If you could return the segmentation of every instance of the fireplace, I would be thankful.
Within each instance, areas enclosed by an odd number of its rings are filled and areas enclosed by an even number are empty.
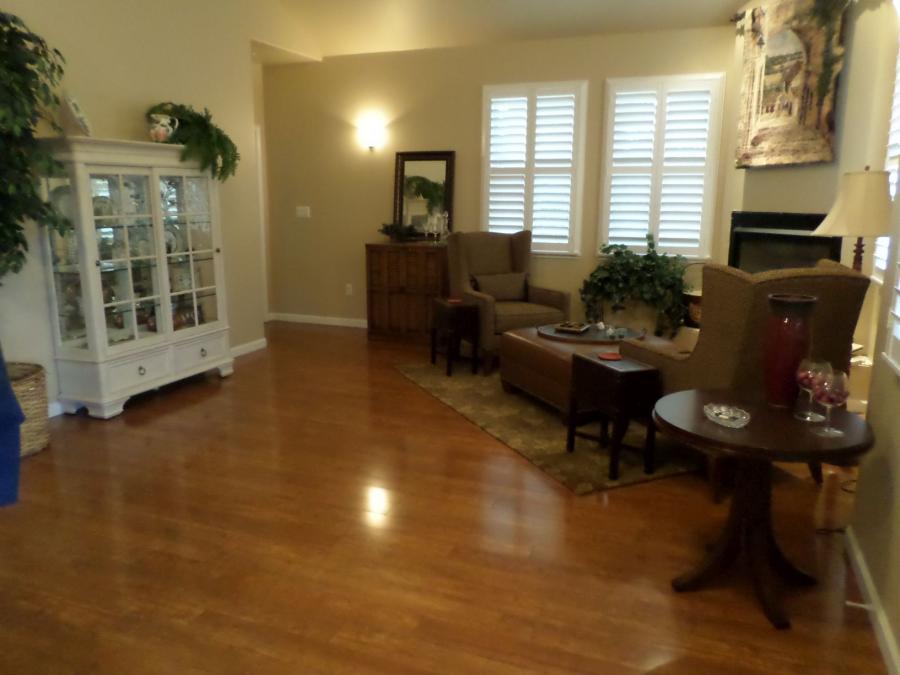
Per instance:
[[[842,238],[814,236],[810,233],[825,219],[825,214],[814,214],[735,211],[732,215],[730,244],[728,264],[751,273],[775,269],[813,266],[822,258],[840,261]]]

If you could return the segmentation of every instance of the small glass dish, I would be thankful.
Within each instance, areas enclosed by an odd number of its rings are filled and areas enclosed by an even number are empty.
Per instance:
[[[744,427],[750,422],[750,414],[745,410],[729,405],[709,403],[705,405],[703,409],[706,417],[711,421],[722,426],[735,429],[739,429]]]

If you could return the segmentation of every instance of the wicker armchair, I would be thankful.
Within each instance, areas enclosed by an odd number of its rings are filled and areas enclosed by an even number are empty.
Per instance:
[[[763,332],[768,313],[768,295],[774,293],[793,293],[814,295],[819,299],[812,319],[811,357],[831,362],[833,367],[846,370],[849,366],[852,338],[869,283],[867,277],[833,261],[821,260],[816,267],[784,269],[751,274],[727,266],[711,264],[705,267],[703,278],[702,324],[695,348],[689,352],[681,352],[669,342],[661,340],[627,341],[621,347],[622,355],[653,365],[660,370],[664,393],[696,388],[719,388],[763,391]]]
[[[537,287],[528,281],[530,263],[531,231],[524,231],[512,235],[484,232],[456,232],[448,237],[448,256],[451,296],[474,301],[479,305],[480,352],[487,371],[491,369],[499,345],[498,336],[509,330],[559,322],[569,318],[569,293]],[[521,296],[502,300],[476,288],[478,278],[515,275],[524,274],[525,282]]]

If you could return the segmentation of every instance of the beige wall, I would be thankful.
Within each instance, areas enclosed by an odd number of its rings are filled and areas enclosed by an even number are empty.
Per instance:
[[[480,228],[482,108],[482,85],[536,81],[587,80],[589,84],[581,256],[575,259],[539,257],[533,261],[535,282],[575,292],[596,263],[605,78],[616,77],[715,72],[728,72],[723,148],[733,147],[737,79],[730,76],[734,63],[734,30],[729,26],[710,29],[514,43],[504,45],[329,58],[320,63],[266,68],[265,83],[271,233],[271,308],[273,312],[365,319],[364,242],[383,240],[376,229],[392,219],[393,164],[396,151],[453,149],[457,154],[454,218],[457,230],[475,230]],[[356,144],[354,122],[359,114],[371,108],[382,112],[390,121],[386,146],[372,153]],[[723,154],[718,194],[732,194],[736,175],[728,154]],[[721,256],[727,249],[727,218],[718,224],[714,250]],[[311,205],[312,219],[296,220],[293,213],[297,205]],[[353,284],[354,296],[345,296],[346,283]]]
[[[232,344],[241,344],[263,337],[262,275],[253,124],[252,69],[249,40],[256,37],[315,57],[317,47],[303,35],[302,26],[274,0],[210,0],[186,2],[162,0],[152,2],[92,0],[6,0],[3,9],[21,16],[32,29],[65,54],[67,65],[63,88],[80,102],[98,137],[145,140],[147,134],[142,112],[151,104],[165,99],[210,108],[217,122],[232,136],[243,156],[237,175],[222,186],[221,195]],[[0,336],[7,359],[40,362],[50,370],[50,396],[53,401],[57,390],[53,368],[48,304],[38,232],[35,226],[28,228],[32,251],[24,273],[4,279],[0,294]]]

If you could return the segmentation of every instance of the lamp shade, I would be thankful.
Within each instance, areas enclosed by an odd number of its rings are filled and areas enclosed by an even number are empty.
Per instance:
[[[813,233],[814,235],[833,236],[878,237],[889,233],[891,225],[891,200],[889,190],[889,177],[887,171],[871,171],[847,172],[841,178],[837,198],[825,219]]]

